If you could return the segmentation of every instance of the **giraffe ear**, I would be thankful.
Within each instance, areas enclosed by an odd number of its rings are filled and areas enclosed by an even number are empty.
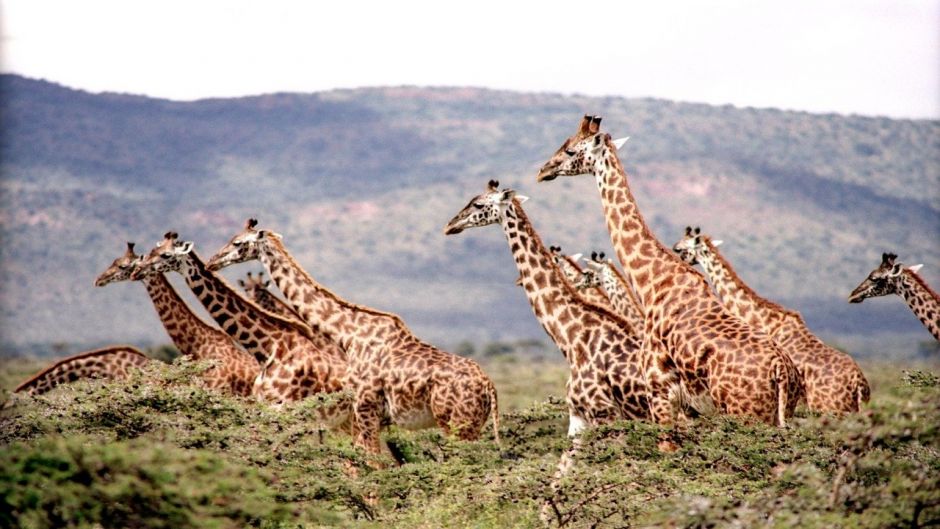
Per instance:
[[[624,137],[612,140],[612,142],[617,150],[620,150],[622,147],[630,138],[631,137],[627,136],[625,137]]]
[[[902,265],[900,263],[893,265],[890,274],[890,276],[894,277],[900,275],[903,269]]]
[[[917,273],[923,266],[923,264],[916,264],[918,265],[913,265],[907,268],[912,272]]]
[[[194,244],[192,241],[184,241],[177,246],[179,254],[189,254],[193,250]]]
[[[576,262],[580,260],[581,260],[583,254],[581,253],[577,253],[570,256],[571,260],[572,259]]]
[[[528,199],[529,201],[529,197],[522,195],[515,195],[514,193],[514,197],[518,200],[520,204],[526,202]]]
[[[712,243],[712,244],[717,247],[724,243],[723,242],[722,240],[715,240]]]

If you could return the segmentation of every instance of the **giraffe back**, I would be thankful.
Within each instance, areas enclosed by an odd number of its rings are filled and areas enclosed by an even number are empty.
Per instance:
[[[56,361],[16,387],[13,393],[27,393],[31,395],[37,395],[45,393],[59,385],[87,378],[116,379],[126,378],[134,368],[140,368],[152,361],[139,350],[131,346],[123,345],[104,348],[81,353]]]

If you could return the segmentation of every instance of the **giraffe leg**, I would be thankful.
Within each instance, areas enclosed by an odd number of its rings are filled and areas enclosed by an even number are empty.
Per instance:
[[[380,453],[379,434],[381,423],[380,413],[382,396],[379,391],[366,388],[358,388],[354,406],[355,421],[358,432],[355,443],[371,455],[376,455]]]

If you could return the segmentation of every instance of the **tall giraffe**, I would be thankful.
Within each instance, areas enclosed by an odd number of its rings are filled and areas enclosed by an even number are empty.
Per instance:
[[[591,257],[585,259],[586,265],[581,278],[576,284],[578,289],[602,288],[606,293],[615,313],[627,320],[634,329],[639,329],[639,333],[644,329],[645,319],[641,302],[627,280],[616,267],[612,261],[606,258],[604,253],[592,252]]]
[[[255,383],[253,393],[261,399],[277,403],[296,401],[318,393],[338,392],[343,389],[346,372],[345,352],[330,340],[298,322],[287,320],[267,312],[245,298],[223,279],[207,269],[205,263],[193,250],[194,244],[189,241],[181,241],[176,233],[170,231],[139,264],[131,274],[131,279],[138,279],[146,274],[176,272],[181,274],[192,291],[221,328],[244,349],[255,356],[267,358]],[[321,422],[331,427],[345,428],[349,424],[350,411],[348,402],[342,401],[319,411]]]
[[[398,316],[347,302],[315,281],[290,255],[278,234],[258,228],[256,219],[249,219],[243,231],[233,237],[210,261],[209,266],[214,270],[249,260],[259,260],[266,268],[270,277],[308,325],[325,333],[342,345],[348,355],[349,371],[348,384],[354,395],[354,413],[358,432],[356,444],[371,453],[377,453],[380,428],[389,421],[408,430],[437,426],[447,433],[468,440],[477,439],[488,417],[492,412],[494,437],[498,441],[498,407],[495,386],[476,362],[440,350],[418,339]]]
[[[260,364],[256,359],[238,347],[227,334],[207,324],[189,308],[163,274],[148,274],[140,278],[150,297],[159,317],[172,341],[182,355],[198,361],[210,361],[213,365],[202,374],[202,381],[207,387],[244,396],[251,396],[254,383],[260,371]],[[112,263],[95,281],[95,286],[102,287],[111,283],[129,280],[141,258],[134,252],[134,243],[128,241],[125,253],[117,258]]]
[[[892,294],[896,294],[902,297],[914,313],[936,339],[940,342],[940,296],[916,273],[923,265],[915,265],[907,268],[901,263],[896,261],[898,255],[891,253],[883,253],[882,262],[849,296],[849,303],[861,303],[864,299]]]
[[[259,306],[270,313],[278,315],[286,319],[295,320],[302,323],[303,319],[296,311],[296,310],[269,290],[270,281],[263,278],[264,272],[260,272],[255,277],[249,270],[245,280],[239,279],[238,284],[244,289],[247,296]]]
[[[45,368],[17,386],[12,392],[17,393],[25,393],[31,395],[39,395],[47,392],[59,385],[87,378],[116,379],[123,379],[128,377],[132,369],[138,369],[148,364],[151,360],[139,350],[131,346],[123,345],[108,347],[80,353],[57,361]]]
[[[790,356],[801,375],[808,407],[814,411],[857,412],[870,396],[870,387],[860,367],[850,356],[827,345],[810,331],[799,313],[785,308],[760,296],[743,281],[717,249],[721,242],[700,233],[700,229],[687,227],[683,238],[673,248],[690,265],[700,264],[709,278],[724,306],[741,319],[753,327],[763,329]]]
[[[672,421],[678,407],[674,403],[680,393],[687,392],[696,400],[710,401],[723,413],[754,416],[766,422],[782,426],[793,411],[802,391],[796,369],[789,357],[764,333],[755,331],[724,308],[710,289],[703,276],[681,260],[655,238],[640,214],[610,135],[599,132],[600,117],[585,116],[579,128],[542,167],[536,177],[539,182],[553,180],[560,176],[593,175],[598,185],[613,246],[644,307],[645,321],[644,353],[653,357],[646,374],[651,394],[651,410],[654,420],[664,424]]]
[[[563,273],[564,280],[575,286],[581,279],[583,271],[577,262],[580,258],[582,254],[576,254],[569,256],[562,253],[560,246],[549,246],[549,251],[553,261]],[[608,296],[601,290],[599,286],[595,286],[590,288],[575,289],[576,293],[585,300],[596,305],[613,312],[614,309]]]
[[[490,181],[486,192],[473,198],[444,228],[445,235],[457,234],[469,228],[500,224],[503,230],[520,274],[523,288],[539,323],[559,348],[569,364],[570,374],[567,384],[566,398],[569,409],[569,436],[575,436],[587,425],[595,425],[618,419],[635,419],[649,417],[648,391],[644,380],[639,341],[626,322],[609,311],[584,301],[565,278],[555,261],[556,254],[545,248],[521,206],[525,199],[509,189],[499,190],[497,181]]]

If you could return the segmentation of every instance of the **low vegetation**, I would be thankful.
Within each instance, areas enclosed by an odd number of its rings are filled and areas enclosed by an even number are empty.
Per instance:
[[[801,409],[790,427],[782,430],[731,417],[704,418],[678,433],[683,445],[677,453],[661,454],[655,444],[661,429],[646,422],[623,422],[590,431],[576,464],[553,494],[550,486],[560,454],[570,445],[565,438],[567,416],[562,398],[565,367],[551,362],[518,362],[500,358],[486,365],[499,388],[503,410],[500,447],[494,444],[489,430],[480,442],[459,442],[432,430],[418,432],[390,431],[386,437],[405,457],[407,464],[376,469],[341,435],[321,432],[311,423],[312,411],[323,403],[313,400],[277,410],[252,401],[217,395],[188,382],[205,366],[178,359],[173,365],[156,363],[131,380],[113,383],[80,382],[36,398],[9,395],[8,390],[37,366],[24,361],[7,361],[0,370],[5,405],[0,424],[0,527],[267,527],[537,527],[543,502],[554,525],[568,527],[755,527],[918,527],[940,524],[940,382],[937,365],[902,370],[896,366],[865,365],[875,389],[870,406],[861,414],[844,418],[820,417]]]

